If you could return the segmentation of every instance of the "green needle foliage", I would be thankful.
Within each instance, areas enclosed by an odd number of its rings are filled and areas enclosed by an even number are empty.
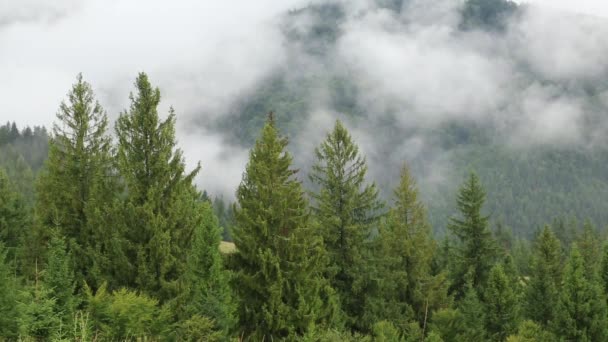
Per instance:
[[[98,285],[105,270],[101,270],[97,261],[105,258],[106,244],[111,242],[103,238],[108,235],[103,231],[111,228],[98,218],[92,218],[104,208],[110,208],[116,193],[116,184],[113,177],[111,149],[111,138],[107,135],[108,121],[105,111],[95,99],[91,86],[79,75],[68,96],[68,101],[61,104],[50,142],[49,156],[38,183],[36,212],[40,226],[34,248],[40,250],[48,238],[48,230],[57,228],[66,239],[69,251],[74,256],[75,274],[79,284],[85,281],[93,286]]]
[[[457,198],[457,206],[460,213],[459,217],[452,217],[448,227],[450,231],[459,241],[454,254],[456,258],[452,266],[452,291],[458,299],[463,296],[466,289],[466,282],[469,278],[473,287],[477,289],[485,284],[490,270],[498,254],[496,243],[488,226],[489,217],[482,215],[482,209],[485,199],[485,193],[476,174],[472,172],[466,182],[461,186]]]
[[[235,273],[233,289],[238,298],[239,326],[241,335],[252,341],[293,339],[318,325],[332,324],[335,309],[332,291],[322,274],[327,261],[318,229],[309,218],[309,211],[300,182],[295,177],[296,171],[291,169],[292,157],[285,150],[288,141],[279,135],[270,116],[250,154],[250,158],[237,193],[237,204],[234,209],[236,221],[233,236],[236,248],[231,261]]]
[[[559,287],[561,283],[562,269],[561,261],[562,257],[560,242],[549,227],[545,226],[535,242],[530,278],[526,288],[525,299],[526,316],[546,328],[554,320],[559,294]]]
[[[576,244],[572,249],[564,271],[563,284],[560,292],[553,329],[554,333],[563,340],[570,341],[604,341],[608,339],[608,325],[606,300],[600,285],[595,279],[589,279],[586,275],[584,260]]]
[[[191,248],[195,229],[203,224],[203,218],[198,201],[199,195],[192,183],[201,166],[197,166],[191,173],[185,173],[185,164],[180,150],[176,148],[175,129],[175,114],[171,108],[167,119],[161,120],[157,111],[160,100],[160,90],[151,86],[146,74],[140,73],[135,83],[137,93],[131,96],[131,108],[120,115],[116,125],[118,140],[117,158],[118,168],[128,190],[122,213],[122,221],[128,245],[126,253],[132,272],[123,279],[120,285],[137,288],[158,299],[163,303],[179,294],[180,280],[187,268],[187,256]]]
[[[331,282],[332,287],[337,291],[341,302],[341,306],[347,317],[349,326],[358,330],[369,330],[370,326],[363,320],[370,286],[371,239],[378,222],[379,212],[383,205],[378,199],[378,190],[374,184],[367,184],[366,179],[367,167],[365,159],[359,154],[358,148],[341,122],[337,121],[335,127],[315,151],[316,161],[313,165],[310,178],[316,188],[312,194],[314,216],[320,226],[320,232],[329,256],[330,263],[326,273]]]

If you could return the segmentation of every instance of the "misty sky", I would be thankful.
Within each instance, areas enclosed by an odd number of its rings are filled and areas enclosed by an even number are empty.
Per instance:
[[[234,99],[248,91],[271,72],[287,65],[293,56],[287,48],[278,24],[286,11],[310,4],[310,0],[203,1],[197,0],[166,1],[158,0],[0,0],[0,122],[15,121],[20,125],[52,125],[58,107],[80,71],[92,85],[98,98],[112,120],[129,105],[128,96],[137,73],[144,70],[163,93],[161,114],[172,104],[177,113],[179,142],[190,166],[200,159],[203,165],[202,184],[209,189],[231,194],[239,180],[247,158],[246,149],[228,145],[214,132],[190,125],[193,117],[222,115]],[[494,46],[490,36],[474,33],[454,40],[451,34],[457,25],[456,15],[461,0],[410,0],[409,21],[412,27],[404,28],[399,20],[381,11],[358,12],[373,7],[371,0],[349,0],[352,10],[343,26],[344,33],[336,45],[332,62],[338,66],[346,65],[360,88],[370,87],[358,101],[370,113],[383,113],[388,105],[402,109],[401,123],[405,128],[414,124],[431,126],[453,118],[482,119],[490,115],[514,118],[513,140],[530,142],[531,137],[541,142],[573,142],[580,138],[578,128],[584,107],[576,96],[565,97],[543,84],[520,85],[512,59],[523,61],[544,78],[558,80],[592,77],[608,69],[606,65],[608,26],[589,20],[574,21],[544,9],[551,8],[608,17],[608,0],[528,0],[537,6],[519,22],[513,24],[503,47]],[[320,99],[307,127],[303,127],[301,136],[291,139],[309,153],[322,135],[317,128],[330,126],[333,119]],[[362,127],[350,127],[366,153],[372,156],[376,147],[373,134]],[[409,153],[429,153],[424,137],[410,137],[399,149]],[[324,64],[311,58],[299,65]],[[405,156],[396,155],[395,164],[400,164]],[[440,154],[435,154],[438,164],[444,159]]]

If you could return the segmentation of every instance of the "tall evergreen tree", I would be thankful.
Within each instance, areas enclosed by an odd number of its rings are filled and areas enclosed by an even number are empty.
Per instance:
[[[30,226],[30,222],[29,213],[23,201],[12,187],[8,178],[3,169],[0,168],[0,243],[3,243],[7,253],[7,259],[11,261],[14,267],[17,267],[17,256],[21,253],[17,251],[23,247],[23,240]]]
[[[560,293],[553,328],[554,333],[562,339],[569,341],[604,341],[608,339],[608,325],[606,301],[599,283],[587,277],[583,258],[576,245],[574,245],[564,271],[563,284]]]
[[[0,243],[0,337],[10,339],[16,339],[19,335],[19,325],[20,313],[17,306],[18,299],[17,284],[17,280],[7,258],[7,251],[1,241]]]
[[[66,244],[62,237],[55,233],[49,241],[48,256],[47,264],[42,279],[46,288],[50,291],[49,295],[54,299],[54,307],[53,314],[60,320],[64,327],[70,327],[77,304],[77,299],[74,292],[75,288],[74,278],[71,259],[66,250]]]
[[[220,239],[220,230],[210,202],[204,201],[199,204],[202,217],[202,225],[196,227],[193,233],[192,249],[187,258],[187,267],[182,281],[184,290],[174,304],[178,313],[178,319],[183,322],[189,322],[192,317],[203,316],[213,320],[214,324],[213,329],[226,337],[234,327],[234,318],[235,312],[229,284],[229,276],[224,269],[219,247]],[[195,335],[180,338],[197,338]]]
[[[66,239],[68,248],[74,256],[75,272],[79,283],[83,280],[94,286],[100,282],[102,277],[95,262],[107,242],[104,238],[103,230],[111,228],[103,222],[92,223],[92,212],[110,208],[116,191],[116,184],[112,175],[111,140],[107,133],[108,121],[105,111],[95,99],[91,86],[83,80],[82,75],[78,75],[77,80],[68,95],[68,102],[62,102],[57,117],[59,122],[54,125],[54,134],[50,142],[49,156],[44,170],[40,176],[37,189],[37,213],[40,225],[39,239],[48,239],[46,232],[51,228],[58,228]]]
[[[484,299],[483,304],[485,308],[486,330],[492,341],[503,341],[511,334],[515,332],[519,324],[520,316],[518,297],[514,289],[515,284],[506,275],[501,264],[497,264],[491,269],[486,287],[484,293]]]
[[[545,226],[541,233],[537,238],[534,247],[534,254],[532,260],[532,269],[529,282],[526,288],[525,301],[525,310],[527,317],[539,323],[546,328],[554,319],[557,307],[559,288],[561,281],[561,249],[560,242],[549,227]]]
[[[377,222],[379,210],[383,207],[378,198],[378,191],[375,184],[366,184],[367,165],[364,158],[360,156],[358,148],[341,122],[337,121],[333,130],[315,151],[316,161],[312,167],[310,178],[317,190],[313,195],[313,213],[320,226],[325,247],[328,252],[330,263],[326,273],[331,282],[332,286],[338,293],[342,307],[348,318],[350,326],[356,329],[366,329],[365,322],[362,318],[365,312],[369,281],[370,239]]]
[[[181,150],[176,148],[175,129],[175,115],[172,108],[167,119],[161,121],[157,110],[160,100],[160,89],[152,87],[146,74],[140,72],[135,83],[137,93],[130,96],[131,102],[130,109],[122,113],[116,123],[116,134],[118,138],[117,158],[118,168],[128,190],[127,197],[124,204],[122,221],[129,246],[127,253],[128,260],[134,271],[122,281],[124,285],[139,289],[163,302],[176,297],[180,291],[180,279],[187,269],[187,256],[191,250],[195,229],[203,224],[200,207],[197,203],[200,195],[193,185],[193,179],[199,171],[200,165],[189,173],[185,173],[185,164]]]
[[[331,289],[326,279],[321,276],[327,262],[318,229],[312,223],[309,217],[308,208],[300,182],[295,179],[296,171],[291,169],[292,157],[286,150],[287,140],[279,135],[270,116],[250,154],[250,158],[237,193],[238,206],[234,208],[236,224],[233,234],[236,251],[231,257],[235,273],[234,290],[238,297],[239,326],[243,335],[255,340],[277,340],[302,335],[315,325],[331,323],[333,314],[336,310]]]
[[[467,277],[471,276],[472,286],[476,289],[484,285],[490,270],[497,256],[497,250],[496,243],[488,227],[488,217],[482,214],[482,209],[485,199],[485,193],[475,173],[471,173],[468,179],[460,188],[457,199],[457,206],[460,212],[460,217],[451,217],[448,229],[459,239],[459,244],[456,248],[455,255],[456,259],[453,264],[452,275],[452,291],[459,297],[463,296]]]
[[[447,303],[447,289],[444,275],[433,276],[431,268],[436,245],[432,237],[424,206],[420,201],[417,187],[407,167],[403,166],[401,173],[400,182],[394,192],[394,206],[389,210],[385,224],[380,225],[378,240],[380,249],[375,257],[377,261],[376,270],[379,286],[374,303],[377,320],[387,320],[403,330],[409,318],[424,325],[430,312]]]

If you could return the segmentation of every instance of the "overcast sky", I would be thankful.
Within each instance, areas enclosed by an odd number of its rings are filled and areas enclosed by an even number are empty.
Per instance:
[[[541,6],[549,7],[588,14],[599,16],[608,17],[608,1],[604,0],[518,0],[517,2],[523,2],[535,4]]]
[[[0,0],[0,122],[15,121],[20,125],[52,125],[58,107],[79,72],[89,81],[112,120],[129,104],[128,96],[137,73],[144,70],[162,91],[161,114],[172,104],[177,114],[179,144],[185,151],[189,165],[202,160],[204,188],[230,194],[238,183],[247,157],[247,149],[227,145],[220,135],[191,124],[192,115],[221,115],[234,99],[251,89],[272,70],[285,65],[290,56],[278,24],[282,13],[319,0],[242,0],[234,2],[212,0],[148,0]],[[505,51],[498,51],[490,37],[473,34],[454,40],[455,18],[460,0],[410,0],[411,27],[404,28],[399,20],[381,11],[371,11],[364,15],[357,11],[350,13],[335,51],[334,64],[352,67],[354,81],[364,90],[357,100],[371,114],[383,112],[387,105],[400,107],[403,127],[414,124],[431,125],[455,118],[482,119],[491,114],[519,120],[513,133],[514,140],[530,143],[530,136],[542,142],[573,142],[581,137],[577,129],[583,110],[579,99],[555,95],[555,90],[540,83],[518,88],[518,79],[511,65],[513,57],[525,62],[542,76],[558,80],[591,77],[606,70],[608,26],[584,19],[577,21],[542,10],[531,10],[521,21],[514,24],[505,42],[513,45]],[[608,18],[608,0],[528,0],[539,7],[550,7]],[[310,123],[294,141],[309,153],[324,133],[318,127],[328,127],[335,118],[319,100],[319,107],[314,109]],[[352,127],[367,154],[372,155],[379,144],[373,131]],[[423,137],[412,137],[398,150],[429,156]],[[373,6],[371,0],[348,0],[349,9]],[[405,156],[395,155],[395,165],[400,164]],[[506,115],[495,108],[515,112]],[[304,68],[293,73],[310,72]]]

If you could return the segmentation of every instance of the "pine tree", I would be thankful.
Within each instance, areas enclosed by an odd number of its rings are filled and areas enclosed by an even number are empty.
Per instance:
[[[106,113],[95,99],[91,86],[83,80],[82,75],[78,75],[77,80],[68,95],[68,102],[62,102],[57,117],[59,122],[54,125],[54,134],[50,142],[49,156],[44,170],[40,176],[37,188],[37,215],[40,224],[38,238],[44,240],[49,238],[45,232],[57,227],[65,238],[70,252],[74,255],[75,275],[80,285],[83,280],[93,286],[97,285],[103,276],[97,270],[96,260],[108,241],[104,237],[103,231],[110,228],[103,222],[92,223],[92,212],[111,206],[116,190],[116,184],[112,175],[111,140],[107,133],[108,121]]]
[[[559,287],[561,280],[561,247],[559,241],[548,226],[545,227],[537,238],[534,247],[534,254],[532,260],[532,269],[526,291],[525,299],[527,317],[539,323],[546,328],[554,318],[558,299]]]
[[[286,150],[287,140],[279,136],[271,116],[250,154],[250,158],[237,193],[238,206],[234,208],[236,223],[233,236],[237,251],[230,256],[235,273],[234,290],[238,297],[239,326],[243,335],[254,340],[277,340],[303,334],[316,325],[331,324],[333,314],[336,310],[331,289],[327,281],[321,276],[327,262],[317,227],[313,225],[309,217],[308,208],[300,182],[295,179],[296,171],[291,169],[292,157]]]
[[[121,222],[124,226],[125,236],[128,242],[127,261],[133,268],[131,274],[126,275],[121,285],[137,288],[159,299],[162,303],[177,296],[180,290],[180,278],[184,275],[195,229],[203,223],[197,202],[200,195],[192,183],[200,168],[198,165],[191,173],[186,173],[181,150],[176,148],[175,129],[175,115],[172,108],[166,121],[160,120],[157,110],[160,100],[160,89],[152,87],[146,74],[140,72],[135,83],[137,94],[130,96],[131,102],[130,109],[121,114],[116,124],[118,168],[128,190],[122,213]]]
[[[574,245],[564,271],[563,285],[560,291],[559,300],[556,310],[556,315],[553,325],[553,332],[563,340],[578,341],[604,341],[608,339],[608,326],[606,300],[599,283],[587,277],[583,258],[580,253],[578,247]]]
[[[213,320],[213,330],[217,331],[222,335],[226,336],[233,329],[235,312],[229,285],[229,276],[224,269],[219,247],[220,239],[220,230],[217,219],[213,213],[210,201],[199,202],[199,210],[202,220],[202,225],[196,227],[193,235],[192,250],[188,255],[186,272],[183,278],[184,291],[174,304],[177,306],[178,318],[183,324],[190,324],[192,316],[203,316]],[[187,337],[195,340],[196,336],[188,336]]]
[[[485,328],[486,316],[486,311],[480,299],[478,293],[471,285],[470,279],[466,284],[466,289],[465,294],[458,306],[458,312],[460,313],[461,327],[461,332],[456,336],[456,341],[460,342],[477,341],[485,341],[488,333]]]
[[[378,240],[380,250],[376,255],[377,263],[376,270],[379,287],[373,301],[375,305],[376,319],[387,320],[404,330],[408,319],[414,320],[424,326],[430,312],[447,303],[447,289],[445,285],[445,279],[443,275],[433,276],[431,268],[436,245],[431,235],[431,230],[426,217],[426,211],[419,199],[418,190],[406,166],[403,166],[401,174],[400,182],[394,193],[394,206],[389,211],[386,222],[380,225]]]
[[[374,184],[366,184],[367,165],[364,158],[360,156],[359,151],[345,127],[338,120],[333,130],[315,151],[316,159],[309,177],[318,190],[313,194],[313,213],[320,226],[325,248],[328,252],[330,263],[326,274],[340,298],[342,310],[346,313],[350,327],[360,330],[368,328],[362,318],[365,310],[369,284],[370,239],[378,218],[378,213],[383,204],[378,200],[378,191]]]
[[[2,242],[0,242],[0,338],[15,339],[19,336],[19,328],[20,312],[17,306],[18,299],[17,286],[17,280],[10,264],[7,258],[7,251]]]
[[[597,231],[588,220],[583,224],[583,228],[576,240],[576,244],[583,259],[586,271],[586,276],[589,278],[596,278],[601,262],[601,240]]]
[[[12,262],[14,267],[17,267],[17,257],[21,254],[18,249],[22,248],[25,236],[30,225],[29,213],[23,201],[11,186],[10,181],[4,171],[0,168],[0,243],[3,243],[7,253],[6,258]]]
[[[456,259],[453,266],[452,275],[452,290],[459,299],[464,293],[467,275],[471,277],[472,285],[475,289],[484,285],[490,270],[497,256],[496,244],[488,227],[488,217],[482,214],[482,208],[485,201],[485,193],[475,173],[471,173],[468,179],[460,188],[457,199],[457,206],[460,212],[460,218],[451,217],[448,229],[458,238],[459,242],[455,254]]]
[[[608,298],[608,244],[605,244],[603,250],[600,273],[600,279],[602,283],[604,292],[604,293]]]
[[[519,324],[520,316],[518,298],[517,294],[514,290],[514,285],[512,281],[505,273],[501,264],[497,264],[491,269],[486,287],[485,287],[483,304],[485,308],[486,328],[489,337],[494,341],[503,341],[511,334],[515,332]]]
[[[78,303],[75,294],[75,287],[73,271],[71,268],[72,260],[66,250],[66,244],[62,237],[55,233],[52,236],[49,242],[47,264],[42,279],[46,288],[49,290],[49,294],[54,300],[54,315],[61,321],[64,326],[71,326],[72,321],[75,310]]]

